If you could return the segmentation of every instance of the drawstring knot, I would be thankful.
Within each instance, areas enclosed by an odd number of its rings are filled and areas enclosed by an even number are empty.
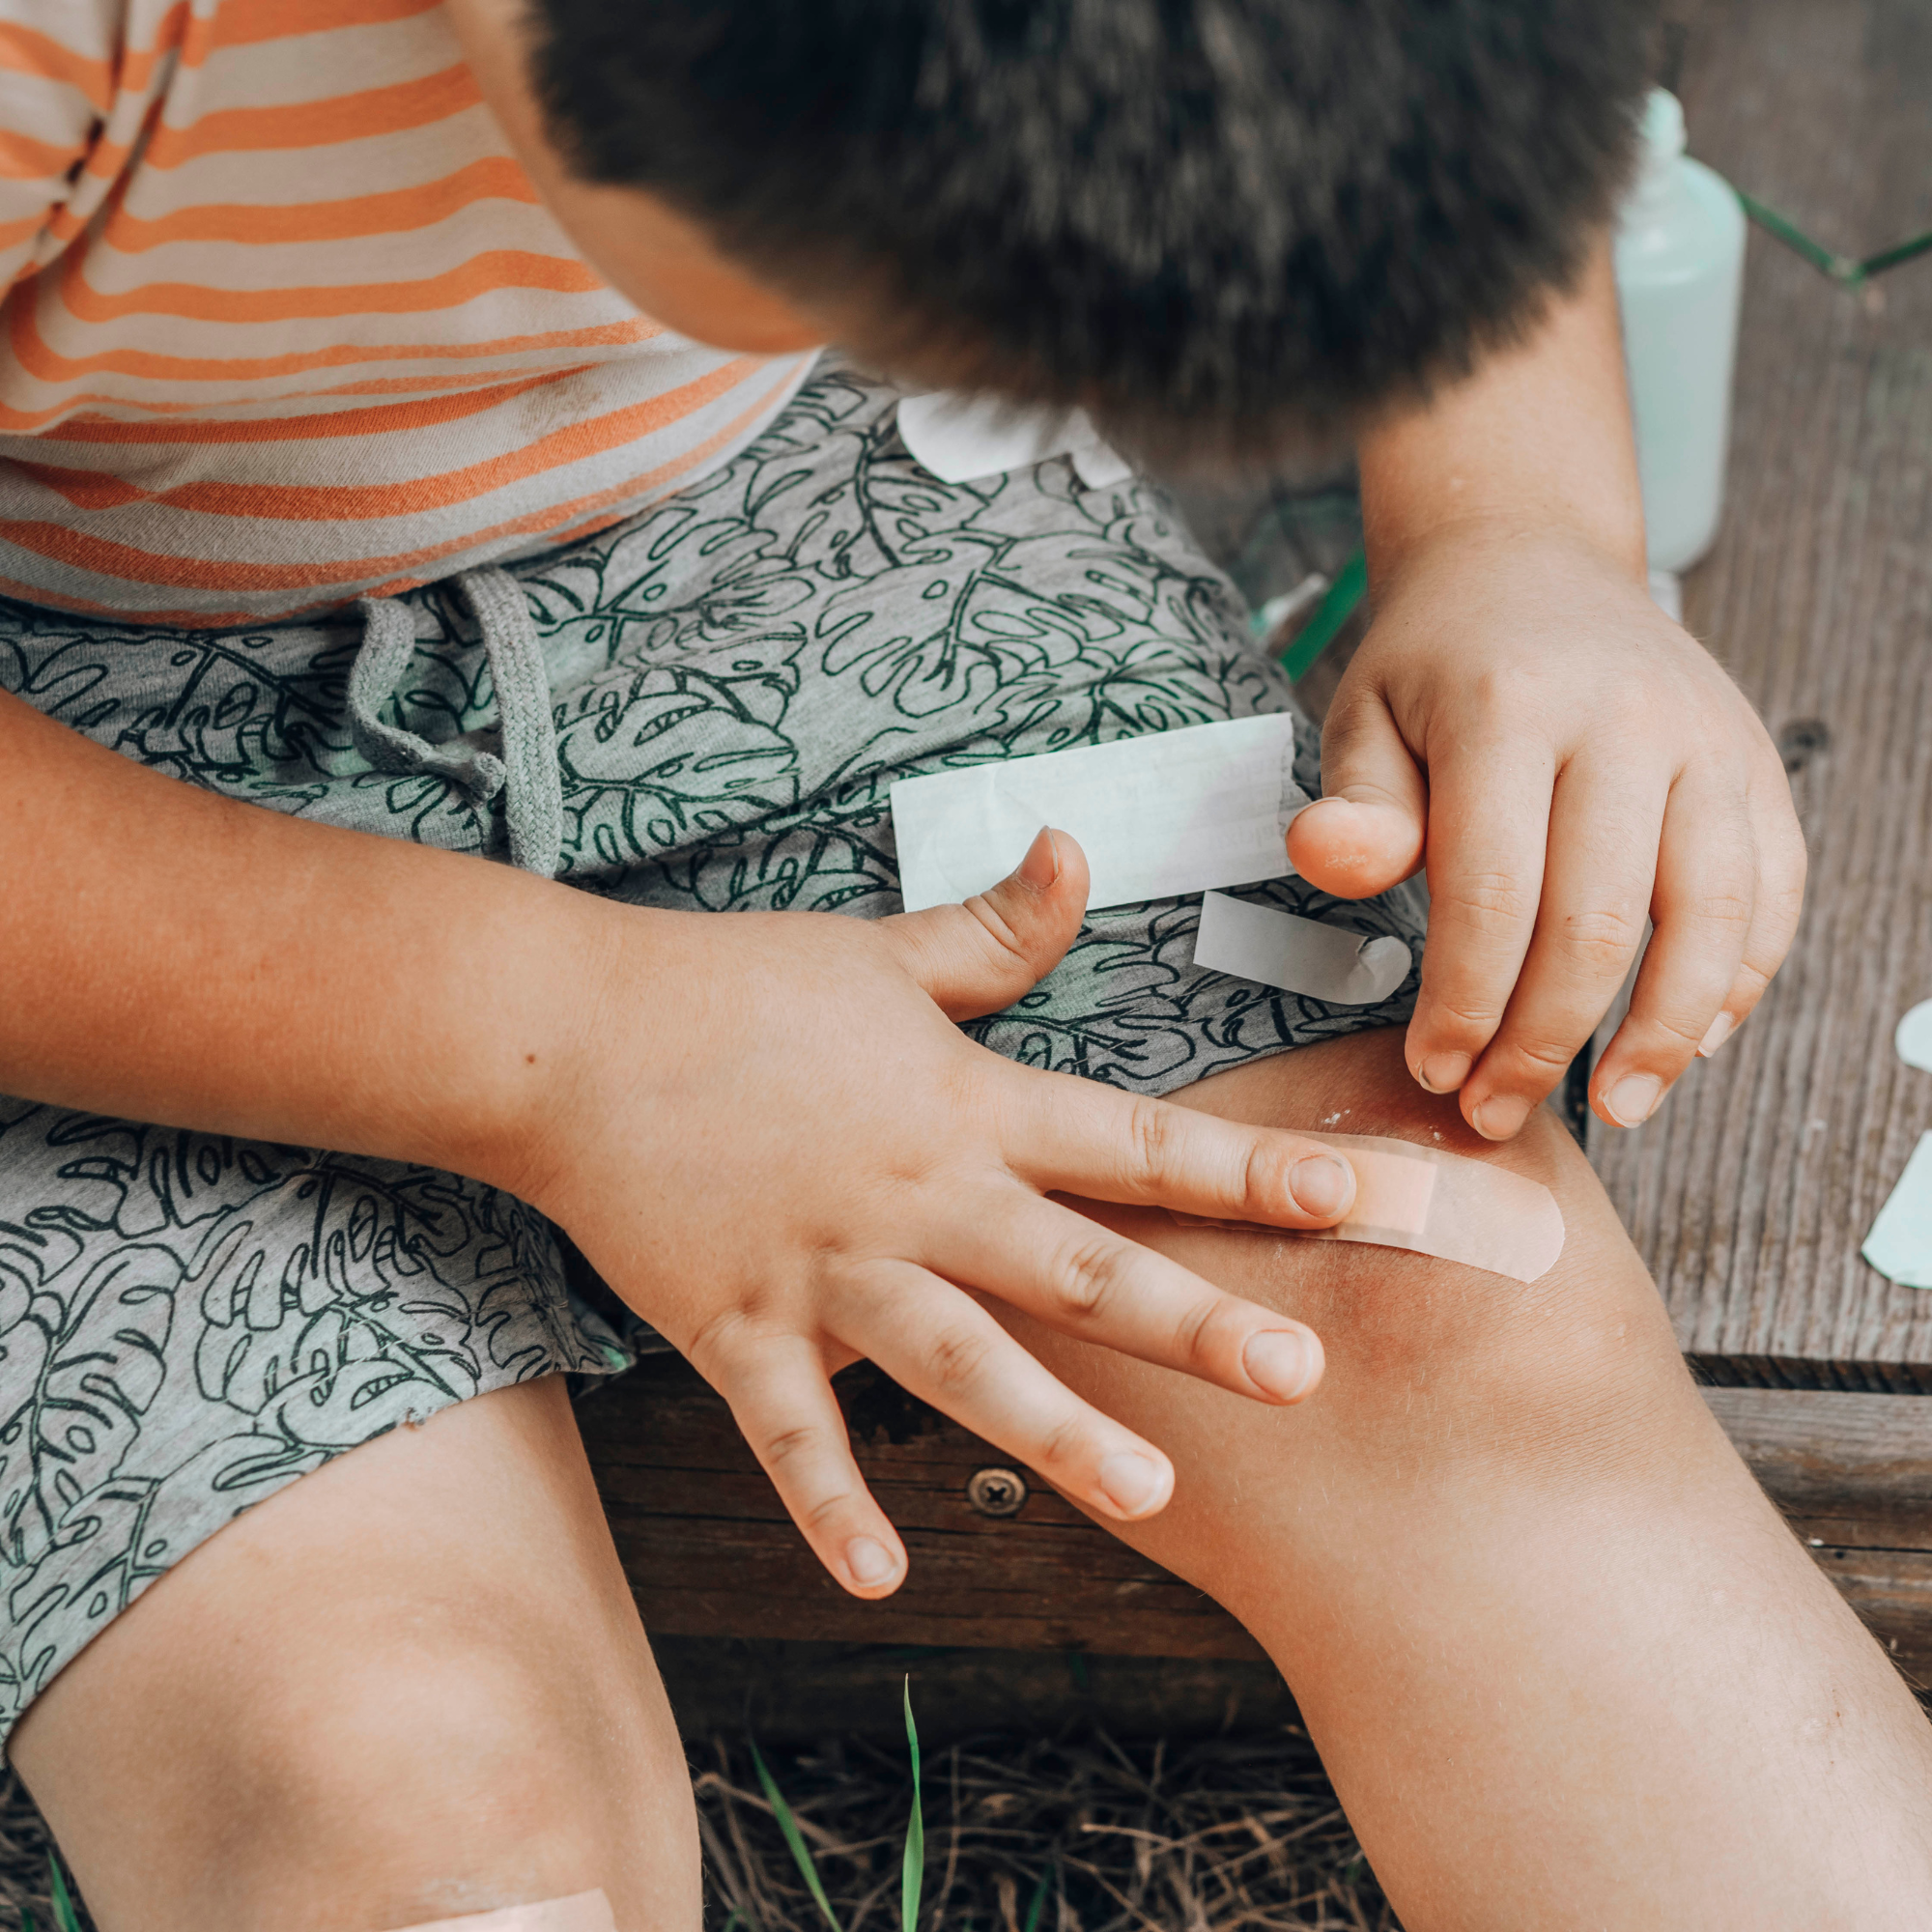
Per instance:
[[[524,591],[516,580],[499,567],[465,571],[455,580],[480,629],[498,705],[501,758],[459,741],[439,746],[381,720],[380,710],[393,697],[414,653],[414,616],[396,599],[361,598],[365,634],[348,680],[351,735],[358,753],[378,771],[440,778],[461,786],[479,806],[503,793],[512,864],[546,877],[554,877],[560,863],[563,820],[562,790],[547,668]]]

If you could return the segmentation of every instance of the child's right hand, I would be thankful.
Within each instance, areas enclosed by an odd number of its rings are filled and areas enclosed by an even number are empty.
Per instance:
[[[690,915],[597,906],[594,981],[511,1186],[564,1226],[617,1293],[673,1342],[719,1390],[820,1560],[854,1594],[887,1595],[905,1575],[904,1548],[859,1474],[829,1376],[862,1355],[1101,1515],[1137,1520],[1166,1504],[1174,1475],[1162,1452],[1072,1394],[1005,1330],[984,1304],[1001,1301],[1057,1328],[1273,1404],[1305,1397],[1322,1372],[1320,1341],[1300,1323],[1230,1294],[1048,1197],[1050,1191],[1306,1229],[1334,1223],[1353,1199],[1353,1172],[1326,1146],[1012,1064],[969,1041],[952,1022],[1008,1007],[1058,960],[1077,931],[1086,897],[1086,863],[1070,837],[1042,834],[1012,877],[972,902],[871,923],[831,915]]]

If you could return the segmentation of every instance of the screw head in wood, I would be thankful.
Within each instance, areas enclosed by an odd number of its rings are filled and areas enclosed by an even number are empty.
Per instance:
[[[966,1495],[970,1506],[980,1515],[996,1518],[1009,1518],[1017,1514],[1025,1504],[1029,1493],[1027,1483],[1019,1472],[1007,1467],[989,1466],[976,1471],[966,1483]]]

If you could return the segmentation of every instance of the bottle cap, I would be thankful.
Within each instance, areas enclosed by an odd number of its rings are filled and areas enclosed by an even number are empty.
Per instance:
[[[1678,99],[1667,90],[1657,88],[1650,91],[1641,122],[1641,137],[1647,162],[1651,164],[1667,163],[1683,154],[1687,145],[1684,113]]]

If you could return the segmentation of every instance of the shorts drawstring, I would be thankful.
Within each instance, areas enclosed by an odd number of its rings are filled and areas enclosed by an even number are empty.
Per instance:
[[[348,692],[351,730],[355,749],[379,771],[442,778],[462,787],[479,805],[503,793],[512,863],[546,877],[554,877],[560,861],[563,818],[562,790],[547,668],[522,585],[501,568],[486,567],[461,573],[455,580],[480,627],[498,704],[501,758],[459,741],[439,745],[381,721],[379,711],[393,697],[414,653],[414,619],[410,609],[394,599],[362,598],[365,636],[351,671]]]

